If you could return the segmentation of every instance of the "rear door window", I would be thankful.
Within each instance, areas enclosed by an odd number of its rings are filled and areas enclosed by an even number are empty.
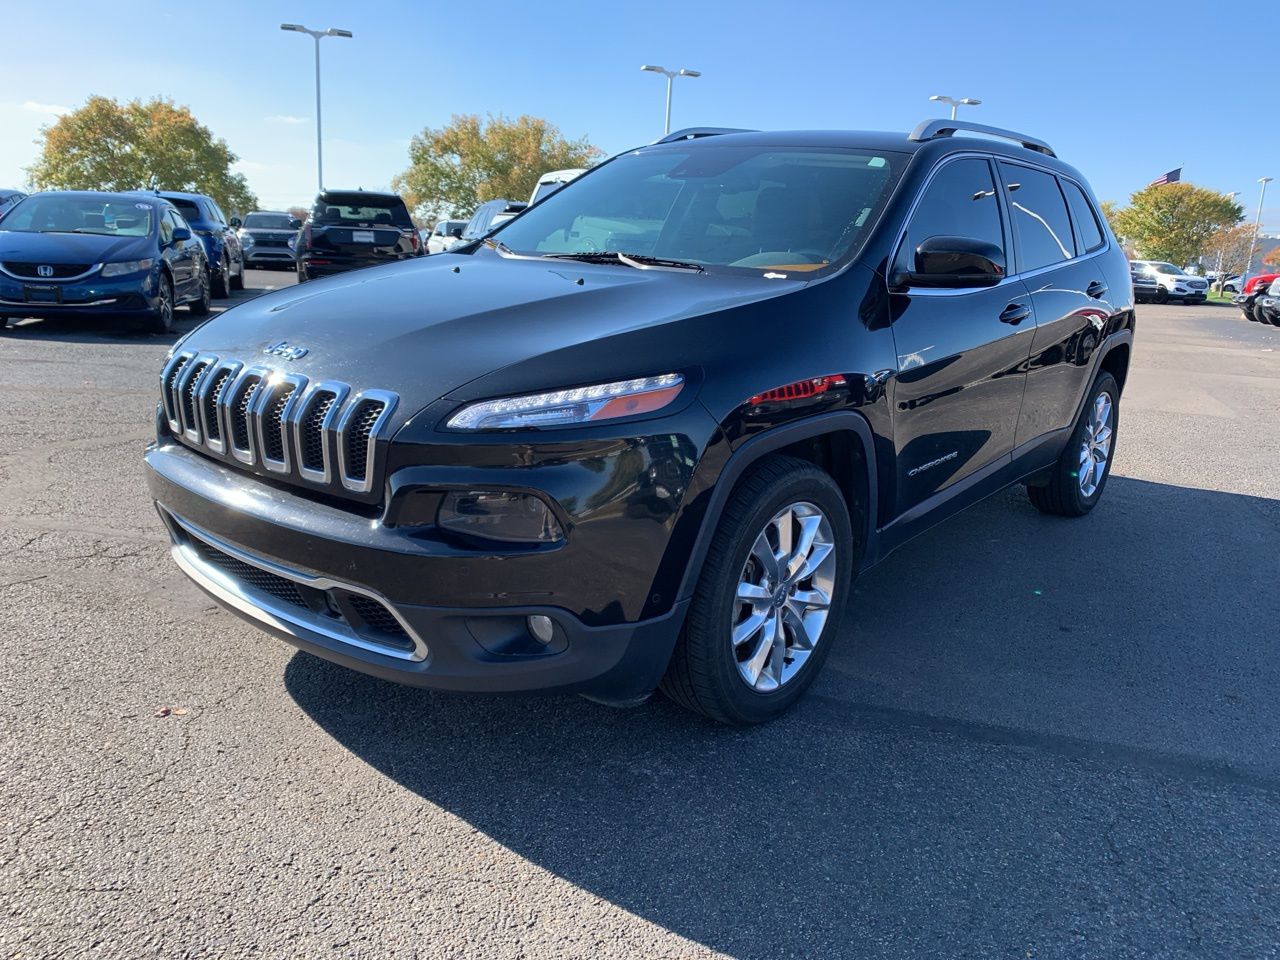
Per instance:
[[[413,229],[413,223],[405,205],[401,199],[375,195],[351,194],[334,194],[323,194],[317,201],[311,214],[313,223],[324,225],[357,226],[393,226],[405,229]]]
[[[1019,250],[1019,272],[1027,272],[1068,260],[1074,256],[1074,239],[1065,201],[1055,176],[1032,168],[1000,161],[999,165],[1007,194]]]

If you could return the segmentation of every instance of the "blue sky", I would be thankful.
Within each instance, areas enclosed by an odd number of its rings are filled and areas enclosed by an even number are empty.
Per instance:
[[[7,1],[4,18],[4,79],[0,86],[0,186],[21,185],[41,126],[94,93],[123,99],[163,94],[188,107],[230,145],[263,204],[273,207],[309,202],[315,189],[313,64],[311,39],[278,31],[282,21],[351,29],[354,40],[323,40],[326,179],[331,186],[384,187],[405,164],[409,138],[424,127],[445,124],[453,113],[531,114],[548,118],[570,137],[585,135],[609,154],[653,139],[661,133],[664,80],[638,69],[645,62],[702,70],[704,77],[677,81],[672,126],[717,125],[770,129],[851,128],[907,130],[924,117],[942,113],[929,94],[981,97],[969,118],[1038,135],[1084,172],[1102,198],[1120,200],[1172,167],[1185,164],[1184,179],[1223,191],[1240,190],[1250,218],[1257,207],[1259,176],[1280,176],[1280,125],[1261,122],[1276,82],[1269,39],[1236,46],[1243,27],[1276,22],[1273,3],[1092,2],[967,4],[932,2],[647,2],[638,4],[471,2],[326,2],[128,3],[126,13],[105,14],[102,3]],[[1280,232],[1280,181],[1267,198],[1263,228]]]

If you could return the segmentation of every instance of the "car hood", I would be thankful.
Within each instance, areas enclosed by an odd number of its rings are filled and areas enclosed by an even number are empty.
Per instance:
[[[151,243],[148,237],[122,237],[85,234],[59,233],[36,233],[0,230],[0,261],[8,260],[52,264],[90,264],[144,258],[150,255]]]
[[[356,271],[279,290],[229,310],[196,330],[180,349],[262,365],[317,380],[338,380],[358,389],[388,389],[400,395],[405,416],[487,374],[558,351],[764,299],[801,288],[801,282],[616,267],[565,261],[506,259],[487,251],[472,254],[445,254]],[[592,382],[594,370],[574,368],[563,372],[564,383],[539,384],[546,387]],[[305,354],[290,361],[264,351],[282,342]],[[627,376],[656,372],[638,369]]]

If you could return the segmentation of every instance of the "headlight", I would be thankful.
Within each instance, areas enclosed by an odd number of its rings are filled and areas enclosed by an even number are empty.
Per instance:
[[[251,246],[255,243],[253,236],[245,234],[240,236],[240,239],[243,246]]]
[[[153,259],[138,260],[105,264],[101,271],[101,277],[107,278],[132,274],[149,270],[153,264]]]
[[[466,406],[448,420],[447,426],[453,429],[476,430],[555,426],[599,421],[653,412],[670,404],[682,390],[685,379],[679,374],[669,373],[662,375],[536,394],[484,401]]]

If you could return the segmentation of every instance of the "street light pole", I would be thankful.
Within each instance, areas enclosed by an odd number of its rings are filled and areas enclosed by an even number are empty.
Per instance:
[[[1259,202],[1255,224],[1255,228],[1249,250],[1249,254],[1244,274],[1246,280],[1252,267],[1253,256],[1260,230],[1260,225],[1265,194],[1266,186],[1273,178],[1269,177],[1261,177],[1258,181],[1261,185]]]
[[[329,28],[323,31],[313,30],[298,24],[280,24],[282,31],[303,33],[312,37],[315,44],[316,135],[317,147],[317,170],[318,190],[323,191],[322,129],[321,102],[320,40],[325,37],[352,38],[352,31],[334,28]]]
[[[657,65],[642,65],[641,70],[660,74],[666,77],[667,82],[666,103],[664,123],[664,136],[670,133],[670,124],[673,83],[674,79],[679,76],[694,77],[702,76],[699,71],[682,68],[677,71],[671,71]]]
[[[976,106],[981,104],[981,100],[967,97],[958,99],[949,96],[935,95],[929,98],[931,101],[949,104],[951,109],[950,114],[950,119],[956,120],[958,107],[962,105],[969,106]]]

